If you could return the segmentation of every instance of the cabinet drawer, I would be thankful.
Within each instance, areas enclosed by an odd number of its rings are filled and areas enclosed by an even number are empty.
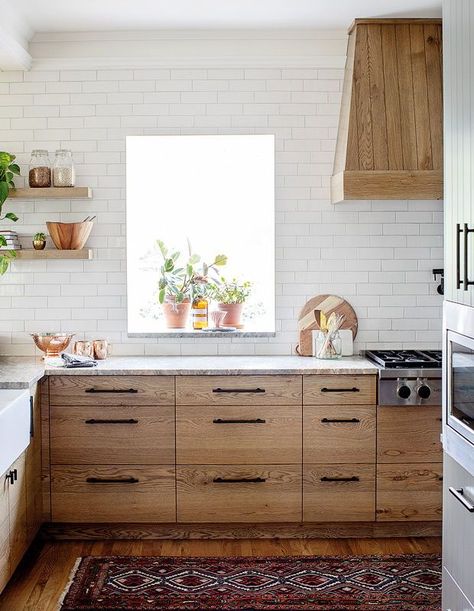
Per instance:
[[[177,488],[178,522],[189,523],[229,523],[300,522],[302,506],[301,471],[299,467],[283,465],[275,465],[256,467],[241,465],[231,466],[227,465],[221,466],[203,465],[205,466],[178,466],[177,471]]]
[[[246,407],[218,406],[199,407],[177,406],[177,462],[183,464],[282,464],[301,463],[301,406]]]
[[[312,464],[304,466],[303,485],[303,521],[308,522],[336,522],[373,521],[375,517],[375,467],[370,465],[362,464],[349,465],[345,464]]]
[[[442,462],[442,450],[440,441],[441,425],[441,407],[433,406],[424,406],[402,407],[377,407],[377,451],[379,463]]]
[[[50,381],[50,406],[87,405],[129,406],[136,405],[174,405],[174,378],[170,376],[89,376],[75,375],[73,376],[51,376]]]
[[[349,407],[329,406],[304,406],[303,432],[304,463],[375,463],[376,422],[376,406],[353,406]]]
[[[474,547],[474,512],[469,511],[462,501],[472,506],[474,505],[474,477],[453,459],[445,453],[445,461],[443,533],[443,564],[455,580],[466,596],[470,601],[474,601],[474,586],[472,562],[472,558]],[[456,496],[451,493],[450,488],[455,492]]]
[[[0,475],[0,593],[7,584],[9,577],[9,518],[8,495],[8,484],[5,473]]]
[[[303,389],[304,405],[370,405],[376,403],[376,377],[372,375],[336,375],[311,375],[303,376]]]
[[[174,464],[175,452],[174,442],[175,438],[174,408],[170,406],[154,407],[137,406],[123,407],[58,407],[52,406],[51,411],[51,436],[50,440],[52,464]]]
[[[105,522],[126,522],[133,523],[140,522],[161,523],[175,522],[175,471],[173,466],[113,466],[103,465],[86,467],[88,466],[52,466],[52,522],[98,523]]]
[[[399,464],[393,465],[383,464],[377,466],[377,521],[439,521],[442,517],[442,465],[438,463],[418,463],[414,464]]]
[[[176,401],[178,405],[265,405],[269,406],[278,405],[300,405],[302,388],[301,376],[286,375],[276,376],[238,376],[180,376],[176,378]]]

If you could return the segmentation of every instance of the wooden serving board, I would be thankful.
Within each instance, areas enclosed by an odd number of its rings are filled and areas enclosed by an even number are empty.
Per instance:
[[[320,329],[320,312],[324,315],[326,319],[334,312],[345,317],[340,329],[352,329],[353,339],[357,336],[358,324],[357,315],[352,307],[346,300],[339,296],[326,294],[313,297],[303,307],[298,317],[299,343],[296,349],[297,353],[302,356],[312,356],[312,331]]]

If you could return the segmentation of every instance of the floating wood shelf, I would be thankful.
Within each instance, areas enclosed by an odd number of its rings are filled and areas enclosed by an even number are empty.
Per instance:
[[[92,189],[89,187],[51,187],[49,188],[19,188],[10,190],[9,195],[10,198],[25,199],[92,199]]]
[[[86,248],[79,250],[62,250],[49,248],[44,250],[22,249],[16,251],[17,254],[16,259],[27,260],[67,260],[65,259],[74,260],[85,260],[92,259],[92,249]]]

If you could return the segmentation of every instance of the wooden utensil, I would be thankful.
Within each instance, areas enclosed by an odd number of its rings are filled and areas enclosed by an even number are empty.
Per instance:
[[[304,306],[300,312],[298,319],[299,339],[299,344],[296,348],[296,352],[302,356],[312,356],[312,331],[324,328],[328,317],[334,312],[345,317],[340,329],[351,329],[353,334],[353,339],[357,336],[358,324],[357,316],[351,305],[341,297],[334,295],[319,295],[310,299]]]

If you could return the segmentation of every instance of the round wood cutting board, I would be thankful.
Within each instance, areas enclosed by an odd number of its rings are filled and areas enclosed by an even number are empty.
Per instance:
[[[322,311],[327,318],[334,312],[345,317],[340,329],[351,329],[353,334],[353,340],[356,337],[358,329],[358,321],[357,316],[353,308],[347,301],[340,297],[335,295],[319,295],[310,299],[301,310],[298,318],[298,322],[302,321],[306,315],[315,310]],[[312,329],[320,329],[319,325],[316,318],[311,326]]]

